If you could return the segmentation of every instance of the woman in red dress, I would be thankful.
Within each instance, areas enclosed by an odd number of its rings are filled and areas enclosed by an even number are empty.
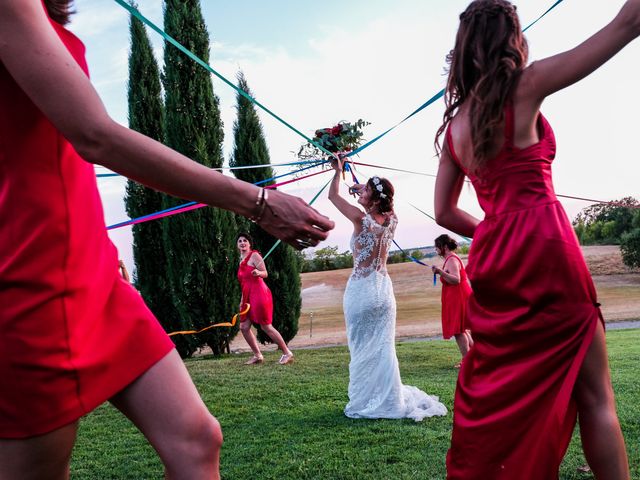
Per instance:
[[[434,193],[437,223],[459,234],[474,238],[466,268],[474,290],[468,304],[468,317],[475,344],[466,357],[459,376],[454,403],[454,424],[447,466],[449,479],[558,479],[559,468],[579,415],[582,444],[588,462],[597,479],[629,479],[629,468],[610,379],[603,324],[595,289],[573,229],[554,192],[550,168],[557,148],[552,128],[539,110],[545,97],[586,77],[640,34],[640,0],[628,0],[616,18],[599,32],[574,49],[527,65],[527,47],[514,6],[505,0],[476,0],[461,14],[456,43],[449,56],[450,68],[445,98],[447,107],[437,137],[446,134]],[[461,210],[457,204],[466,174],[472,182],[486,217],[481,221]]]
[[[467,303],[471,294],[471,290],[462,261],[454,252],[457,248],[457,242],[444,233],[434,240],[436,251],[445,260],[441,268],[433,266],[432,270],[435,274],[439,274],[442,285],[441,301],[442,305],[442,328],[444,340],[454,337],[461,353],[463,359],[473,344],[466,318]],[[460,368],[462,363],[458,363],[455,368]]]
[[[268,276],[264,261],[258,251],[252,249],[252,237],[246,233],[240,233],[237,238],[237,246],[240,253],[241,260],[238,271],[238,279],[241,285],[242,295],[240,310],[242,311],[246,304],[250,305],[249,313],[241,316],[240,330],[253,352],[253,357],[244,363],[248,365],[262,363],[264,359],[255,336],[251,329],[252,323],[260,326],[264,333],[268,335],[283,353],[279,361],[282,365],[293,362],[294,356],[279,332],[272,326],[273,304],[272,295],[270,290],[264,281]]]
[[[272,191],[267,209],[261,189],[221,175],[140,134],[119,125],[109,117],[88,78],[83,43],[63,26],[69,20],[70,0],[3,0],[0,4],[0,318],[0,374],[3,384],[0,399],[0,477],[5,478],[66,478],[79,418],[108,399],[142,431],[161,457],[168,478],[219,478],[218,467],[222,437],[220,426],[204,404],[174,346],[133,287],[118,274],[118,255],[106,232],[93,162],[173,195],[225,208],[246,216],[256,216],[265,230],[299,247],[322,240],[333,225],[299,199]]]

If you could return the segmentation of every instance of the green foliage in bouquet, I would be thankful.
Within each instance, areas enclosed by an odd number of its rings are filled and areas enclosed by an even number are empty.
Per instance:
[[[359,147],[363,140],[363,135],[362,128],[371,123],[361,119],[359,119],[353,123],[347,122],[340,122],[336,126],[329,128],[324,128],[316,130],[313,141],[330,152],[334,153],[351,151]],[[326,153],[313,144],[307,143],[300,148],[297,154],[298,158],[302,160],[320,159],[326,156]]]

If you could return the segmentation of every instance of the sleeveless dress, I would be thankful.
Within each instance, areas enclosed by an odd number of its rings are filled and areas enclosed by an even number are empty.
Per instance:
[[[173,344],[135,290],[119,275],[117,251],[107,235],[94,167],[80,158],[73,148],[18,86],[0,62],[0,253],[0,426],[0,438],[24,438],[49,432],[76,420],[120,391],[173,349]],[[77,63],[87,73],[83,42],[52,20],[52,26]]]
[[[253,249],[240,264],[237,275],[241,286],[243,304],[250,303],[250,309],[248,313],[241,316],[241,321],[250,320],[253,324],[272,325],[273,306],[272,293],[262,278],[254,276],[251,273],[255,267],[247,265],[253,253],[260,253]]]
[[[466,314],[468,299],[471,294],[471,288],[468,282],[467,275],[463,264],[460,258],[456,254],[451,254],[445,261],[442,267],[444,269],[448,261],[453,258],[460,264],[460,283],[456,285],[448,283],[441,275],[440,279],[442,284],[441,300],[442,306],[442,329],[444,339],[448,339],[455,335],[464,333],[467,328]]]
[[[447,408],[434,397],[415,387],[402,384],[395,347],[396,306],[392,284],[386,269],[386,261],[397,223],[395,215],[391,216],[385,225],[378,224],[368,213],[362,220],[362,231],[351,239],[354,267],[345,290],[343,304],[350,355],[348,396],[349,401],[344,410],[346,416],[352,418],[411,418],[418,422],[426,417],[447,415]]]
[[[576,405],[572,395],[575,382],[601,316],[594,286],[572,227],[554,192],[551,169],[556,150],[554,134],[547,120],[539,113],[537,121],[540,142],[523,149],[514,146],[514,117],[512,105],[508,105],[505,112],[505,142],[499,154],[489,162],[481,177],[465,171],[455,154],[450,128],[446,138],[453,159],[472,181],[485,217],[476,229],[467,267],[473,290],[468,306],[468,318],[475,344],[466,357],[459,375],[454,404],[454,421],[451,446],[447,459],[448,479],[540,480],[558,478],[558,471],[576,423]]]

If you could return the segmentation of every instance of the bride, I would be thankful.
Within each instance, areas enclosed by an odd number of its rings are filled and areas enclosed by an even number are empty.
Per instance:
[[[386,269],[386,261],[397,223],[397,218],[393,210],[394,188],[388,180],[374,176],[364,185],[357,184],[349,190],[358,195],[358,203],[364,207],[365,212],[351,204],[339,195],[340,177],[343,165],[342,160],[334,159],[332,165],[335,171],[328,198],[345,217],[353,223],[354,230],[351,242],[354,264],[353,271],[347,283],[343,303],[350,355],[348,396],[349,401],[344,410],[346,416],[352,418],[411,418],[419,422],[425,417],[446,415],[447,409],[436,397],[428,395],[416,387],[402,385],[395,349],[396,304],[391,281]]]

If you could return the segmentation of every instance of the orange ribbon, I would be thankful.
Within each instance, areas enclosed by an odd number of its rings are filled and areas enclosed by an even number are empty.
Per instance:
[[[236,324],[238,317],[244,315],[248,313],[250,309],[250,304],[246,302],[246,308],[242,311],[238,313],[233,316],[231,322],[225,322],[213,324],[202,329],[198,330],[192,330],[178,331],[167,334],[170,336],[181,334],[198,334],[213,328],[220,327],[232,327]]]

